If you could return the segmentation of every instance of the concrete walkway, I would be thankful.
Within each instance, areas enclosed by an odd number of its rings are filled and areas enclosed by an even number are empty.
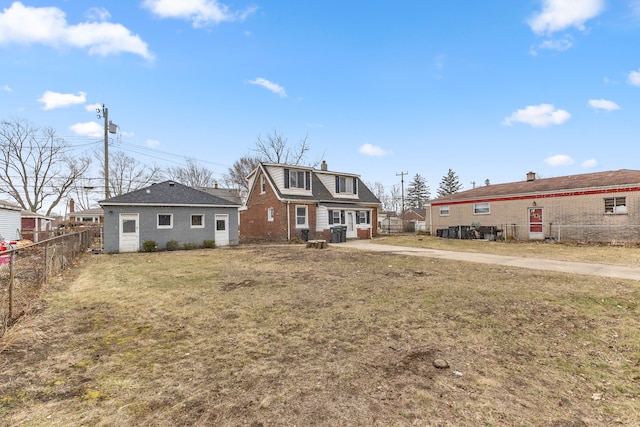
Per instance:
[[[370,240],[351,240],[335,246],[343,248],[350,248],[375,252],[387,252],[395,254],[426,257],[437,258],[460,261],[481,263],[516,267],[540,270],[618,278],[640,281],[640,267],[617,265],[561,261],[545,259],[508,256],[478,253],[445,251],[432,249],[389,245],[374,243]]]

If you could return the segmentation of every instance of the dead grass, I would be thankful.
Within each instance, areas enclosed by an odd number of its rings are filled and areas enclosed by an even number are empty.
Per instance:
[[[500,255],[516,256],[564,261],[585,262],[637,266],[640,262],[640,244],[624,244],[617,245],[550,242],[541,241],[537,242],[515,242],[454,239],[439,238],[425,235],[406,234],[381,237],[372,240],[376,243],[455,251],[484,253]]]
[[[0,417],[6,425],[36,426],[89,425],[304,426],[475,425],[502,426],[586,426],[637,425],[640,417],[640,284],[634,282],[376,253],[352,252],[335,245],[325,250],[306,249],[301,245],[283,246],[244,246],[226,249],[119,255],[92,255],[74,276],[49,287],[46,312],[22,321],[33,338],[15,339],[0,352]],[[447,360],[450,368],[438,369],[432,364],[435,359]]]

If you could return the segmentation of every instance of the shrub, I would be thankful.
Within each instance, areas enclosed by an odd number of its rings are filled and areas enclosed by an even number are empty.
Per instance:
[[[166,250],[169,251],[173,251],[178,250],[179,246],[179,243],[175,240],[171,240],[167,242],[166,246]]]
[[[215,248],[215,241],[213,240],[204,240],[203,243],[203,247],[206,248]]]
[[[157,250],[157,245],[155,241],[151,240],[146,240],[148,241],[143,242],[143,251],[146,252],[156,252]]]
[[[199,248],[197,247],[199,246],[195,243],[191,242],[185,242],[183,245],[184,250],[191,250]]]

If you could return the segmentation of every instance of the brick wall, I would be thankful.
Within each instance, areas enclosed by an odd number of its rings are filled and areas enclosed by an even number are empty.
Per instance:
[[[535,207],[543,209],[543,236],[566,241],[609,242],[614,241],[640,241],[640,195],[636,192],[612,192],[599,194],[526,198],[504,201],[490,201],[490,214],[473,214],[473,203],[449,204],[450,215],[440,217],[439,206],[432,206],[432,231],[434,235],[437,229],[452,226],[478,224],[485,226],[496,226],[502,228],[508,237],[518,240],[529,240],[528,225],[528,209]],[[627,214],[607,214],[604,210],[604,198],[626,197]]]

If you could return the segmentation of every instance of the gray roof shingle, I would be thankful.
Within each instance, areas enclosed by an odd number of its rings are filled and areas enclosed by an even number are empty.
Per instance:
[[[235,207],[241,205],[197,189],[169,180],[160,183],[154,184],[145,188],[133,191],[129,193],[103,200],[98,203],[102,206],[117,205],[153,205],[176,206],[200,206],[207,205]]]
[[[640,170],[623,169],[621,170],[571,175],[559,177],[536,179],[529,181],[524,181],[484,186],[456,193],[432,200],[432,203],[438,203],[471,199],[478,199],[494,197],[504,197],[514,195],[567,191],[572,191],[583,189],[640,185]]]

